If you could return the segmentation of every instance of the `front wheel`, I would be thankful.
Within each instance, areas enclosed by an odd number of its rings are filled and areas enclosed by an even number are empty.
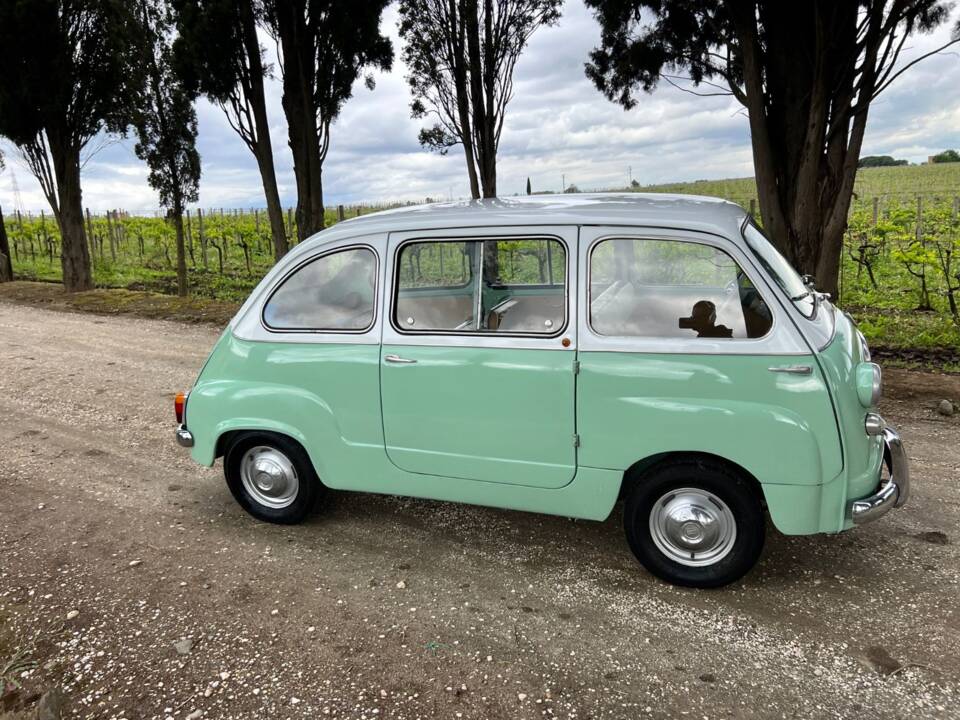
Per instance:
[[[655,467],[633,483],[626,498],[624,520],[628,543],[638,560],[654,575],[677,585],[702,588],[720,587],[735,581],[748,572],[759,558],[765,539],[764,515],[758,494],[750,481],[723,464],[708,460],[692,459],[675,461]]]
[[[261,520],[282,524],[293,524],[302,521],[313,510],[323,493],[324,488],[309,458],[300,445],[283,435],[250,432],[241,434],[232,440],[224,455],[224,473],[229,488],[237,501],[248,513]]]

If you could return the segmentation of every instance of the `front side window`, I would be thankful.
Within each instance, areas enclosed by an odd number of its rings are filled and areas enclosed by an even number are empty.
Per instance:
[[[677,339],[735,339],[758,338],[766,335],[772,325],[772,314],[756,288],[735,261],[725,252],[709,245],[672,240],[638,239],[610,239],[600,241],[592,250],[590,261],[590,299],[589,318],[592,329],[601,335]]]
[[[276,330],[307,330],[355,332],[365,330],[372,325],[374,318],[377,261],[374,252],[368,248],[351,248],[322,256],[303,265],[286,278],[265,304],[263,319],[268,328]]]
[[[566,253],[563,244],[555,239],[506,239],[410,242],[402,245],[396,257],[396,290],[393,307],[395,326],[402,332],[504,333],[551,335],[559,333],[565,325]]]

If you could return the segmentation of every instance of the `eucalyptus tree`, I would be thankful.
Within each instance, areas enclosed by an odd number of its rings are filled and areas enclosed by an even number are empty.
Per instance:
[[[914,64],[954,43],[957,39],[908,60],[903,54],[911,35],[935,29],[948,18],[950,4],[933,0],[811,0],[800,2],[777,0],[587,0],[601,26],[601,43],[591,54],[586,73],[607,97],[630,109],[637,104],[636,90],[652,91],[662,80],[701,95],[730,94],[747,109],[762,222],[778,246],[801,272],[817,275],[824,289],[835,294],[849,206],[871,103]]]
[[[197,200],[200,175],[200,158],[196,148],[197,118],[194,106],[195,95],[188,88],[173,62],[172,19],[166,4],[157,0],[138,0],[142,27],[143,67],[145,71],[145,87],[134,118],[134,124],[138,138],[135,150],[138,157],[146,162],[150,170],[148,180],[151,186],[158,191],[161,206],[168,210],[168,216],[175,227],[178,294],[185,297],[188,291],[183,216],[186,205]]]
[[[455,145],[461,145],[466,162],[472,197],[495,197],[497,193],[496,159],[507,106],[513,96],[513,76],[515,65],[534,32],[542,26],[555,24],[559,17],[562,0],[400,0],[400,35],[406,43],[403,56],[409,71],[407,79],[413,94],[412,115],[416,119],[431,118],[433,124],[420,130],[419,141],[426,148],[445,155]]]
[[[19,0],[0,4],[0,134],[15,144],[26,164],[39,183],[60,230],[62,277],[66,291],[80,291],[94,287],[82,208],[81,159],[93,139],[103,132],[126,132],[140,92],[142,74],[138,67],[138,25],[132,4],[118,0]]]
[[[264,0],[266,27],[277,42],[283,90],[282,103],[287,122],[289,141],[297,187],[297,231],[301,240],[324,228],[324,207],[322,181],[322,168],[330,146],[331,125],[338,117],[345,102],[351,98],[355,82],[362,76],[368,89],[375,87],[371,70],[390,70],[393,57],[392,42],[380,33],[381,15],[390,0],[367,0],[359,3],[354,0]]]
[[[221,107],[229,123],[256,159],[263,187],[275,258],[280,259],[289,249],[279,192],[267,110],[264,80],[270,71],[258,35],[258,28],[264,21],[264,6],[260,0],[172,0],[177,37],[174,47],[175,61],[188,89],[203,94]]]

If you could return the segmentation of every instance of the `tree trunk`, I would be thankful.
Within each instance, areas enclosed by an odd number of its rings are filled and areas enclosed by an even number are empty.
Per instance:
[[[481,35],[478,0],[466,0],[464,5],[467,54],[470,79],[469,90],[472,108],[472,135],[482,198],[496,198],[496,148],[492,141],[495,116],[489,100],[492,96],[492,69],[493,57],[492,52],[491,2],[484,0],[485,12],[483,39]]]
[[[322,167],[329,135],[329,126],[319,124],[314,99],[315,70],[314,45],[305,17],[306,11],[301,2],[278,3],[276,22],[283,59],[283,88],[282,103],[288,126],[288,141],[293,157],[293,165],[297,188],[297,237],[300,242],[323,229],[325,224],[322,185]]]
[[[287,239],[282,207],[280,201],[275,170],[273,162],[272,149],[268,140],[263,147],[258,138],[256,157],[260,171],[266,202],[266,209],[271,231],[275,260],[279,261],[289,250],[289,244]]]
[[[289,251],[289,244],[286,237],[273,157],[269,123],[266,110],[262,63],[255,19],[251,2],[243,2],[244,42],[250,68],[250,94],[249,101],[253,111],[256,136],[254,150],[262,180],[273,242],[275,260],[279,261]]]
[[[467,65],[468,61],[465,44],[466,26],[464,13],[457,14],[457,0],[449,0],[450,22],[456,33],[452,41],[452,51],[450,55],[451,69],[454,81],[457,112],[459,124],[463,131],[461,141],[467,167],[471,195],[472,199],[479,199],[481,195],[471,128],[471,119],[469,109],[469,93],[467,81]]]
[[[856,58],[835,37],[849,37],[857,33],[857,6],[845,4],[771,3],[762,7],[765,50],[759,34],[756,4],[752,3],[730,4],[743,70],[743,88],[731,87],[748,112],[759,202],[764,225],[773,242],[799,272],[816,276],[818,288],[836,297],[844,236],[866,120],[866,107],[853,111],[854,97],[872,94],[876,77],[871,68],[876,59],[876,46],[868,41],[862,64],[865,70],[854,88]]]
[[[79,146],[51,137],[50,148],[57,183],[59,210],[59,223],[61,235],[61,262],[64,289],[68,292],[84,291],[93,289],[93,283],[90,259],[85,232],[80,176]]]
[[[0,282],[8,282],[13,280],[12,257],[8,237],[5,226],[2,209],[0,207]]]
[[[173,217],[176,239],[176,264],[178,295],[185,298],[188,294],[185,239],[182,204],[178,198],[174,203],[173,213]]]
[[[484,0],[483,75],[484,102],[486,110],[482,131],[483,141],[481,163],[481,170],[483,181],[483,194],[485,198],[495,198],[497,194],[496,159],[497,150],[496,131],[497,117],[494,100],[496,79],[495,74],[495,64],[496,50],[494,46],[493,27],[492,23],[494,13],[493,0]]]

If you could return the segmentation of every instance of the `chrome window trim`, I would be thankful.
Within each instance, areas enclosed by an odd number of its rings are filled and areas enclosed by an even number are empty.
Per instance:
[[[455,337],[465,337],[473,341],[480,340],[522,338],[539,341],[556,339],[564,335],[571,326],[571,321],[574,311],[570,301],[571,275],[574,279],[571,245],[560,235],[547,232],[501,232],[504,228],[492,226],[490,235],[469,234],[465,235],[446,234],[446,230],[433,231],[439,235],[411,233],[411,237],[400,239],[390,255],[391,266],[389,296],[385,291],[384,302],[390,304],[385,309],[385,317],[390,319],[384,326],[388,326],[399,336],[422,337],[426,336]],[[483,244],[490,241],[522,240],[555,240],[561,244],[565,253],[564,312],[564,323],[559,329],[551,333],[509,332],[470,330],[443,330],[439,329],[409,330],[398,327],[396,320],[396,300],[399,290],[398,276],[400,265],[400,253],[406,245],[423,242],[479,242],[481,246],[477,272],[478,282],[483,284]],[[464,347],[521,347],[514,343],[508,345],[460,343],[449,342],[443,344]],[[427,346],[431,343],[420,342],[409,344]],[[482,300],[482,291],[477,298],[478,308]],[[478,311],[476,319],[478,325],[481,318]],[[467,228],[475,233],[478,228]],[[450,229],[451,234],[458,229]]]
[[[808,316],[797,307],[796,303],[790,300],[786,292],[775,282],[771,288],[805,340],[819,352],[827,348],[835,339],[837,327],[837,321],[836,314],[839,310],[826,298],[819,299],[815,302],[813,315]],[[749,224],[757,225],[748,213],[739,227],[739,231],[743,244],[752,263],[758,263],[757,252],[746,238],[745,231]],[[761,268],[757,267],[758,271],[764,274]],[[828,305],[830,312],[825,312]],[[829,329],[825,327],[824,322],[828,325]]]
[[[591,280],[593,254],[601,243],[613,240],[647,240],[673,242],[683,242],[711,247],[723,253],[737,264],[738,268],[743,271],[759,294],[760,291],[753,277],[743,269],[733,256],[722,247],[694,240],[687,240],[676,238],[653,238],[623,237],[616,235],[595,238],[590,244],[587,257],[587,270],[585,278],[586,304],[584,313],[590,330],[599,337],[625,337],[658,340],[678,340],[686,342],[701,341],[705,338],[676,338],[655,335],[643,336],[627,336],[607,335],[594,329],[592,325],[592,285]],[[745,342],[763,340],[773,333],[776,325],[776,316],[771,309],[771,326],[764,335],[754,338],[727,338],[734,342]],[[694,284],[680,285],[655,284],[648,286],[654,288],[683,287],[700,287]],[[760,292],[763,303],[770,307],[765,297]]]
[[[377,324],[378,310],[378,294],[380,283],[380,258],[375,248],[371,245],[364,243],[354,243],[328,249],[303,259],[286,272],[273,286],[260,306],[259,318],[262,327],[270,333],[279,334],[300,333],[346,335],[362,335],[368,333]],[[353,250],[368,250],[372,255],[375,262],[373,304],[370,324],[361,329],[300,328],[276,328],[269,325],[265,318],[265,310],[274,296],[292,276],[308,265],[334,255]]]
[[[382,261],[386,249],[387,233],[362,233],[311,246],[297,245],[271,269],[250,296],[226,328],[238,340],[266,343],[379,345],[381,322],[380,305],[384,283],[383,271],[386,263]],[[354,247],[361,247],[373,250],[377,263],[375,286],[374,322],[364,331],[351,330],[270,330],[262,323],[262,315],[266,302],[293,271],[311,260]]]
[[[770,281],[738,243],[726,236],[705,231],[675,228],[612,226],[581,226],[579,262],[584,269],[583,287],[578,295],[583,308],[578,325],[580,350],[586,352],[621,352],[630,353],[696,355],[807,356],[812,352],[797,328],[780,314],[786,310],[770,286]],[[758,291],[771,311],[773,322],[769,331],[761,338],[733,338],[720,341],[701,338],[677,338],[603,335],[592,328],[589,317],[591,260],[594,247],[601,242],[610,239],[662,240],[686,242],[710,246],[724,252],[733,259]],[[768,301],[771,296],[777,298],[776,303]],[[589,240],[585,241],[584,234],[588,234]]]

